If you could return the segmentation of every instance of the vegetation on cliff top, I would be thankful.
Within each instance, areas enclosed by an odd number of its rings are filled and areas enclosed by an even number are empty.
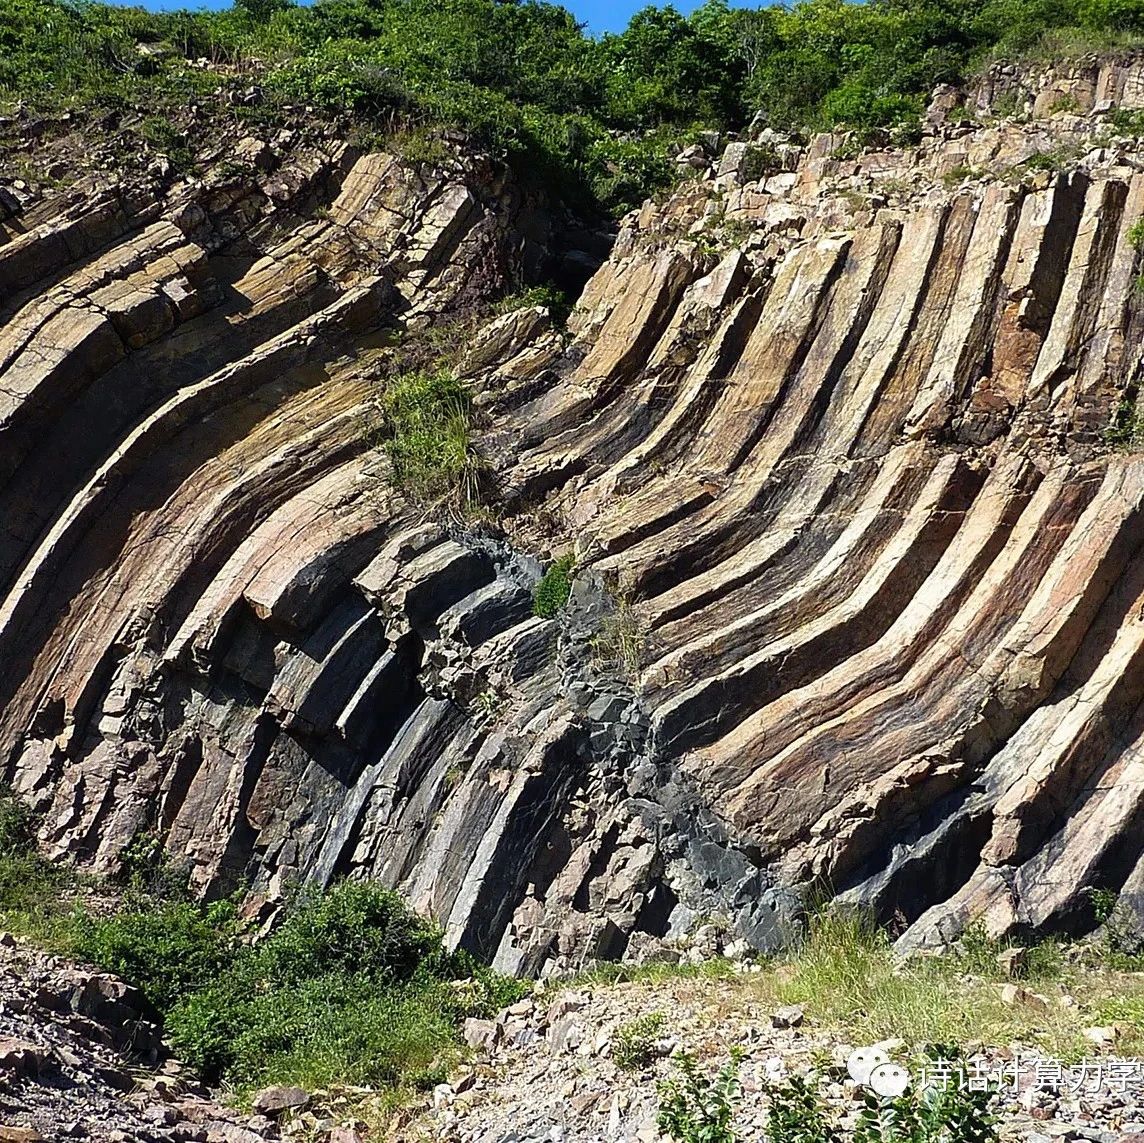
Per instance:
[[[271,120],[287,106],[353,118],[385,135],[456,127],[572,197],[586,197],[611,210],[625,209],[671,179],[670,147],[702,128],[741,128],[759,108],[775,126],[875,128],[917,115],[934,83],[959,80],[991,55],[1032,53],[1050,56],[1130,42],[1144,32],[1144,0],[806,0],[789,8],[730,9],[723,0],[709,0],[686,19],[670,7],[644,7],[622,33],[594,39],[560,6],[544,2],[502,3],[497,0],[320,0],[308,7],[281,0],[237,0],[230,10],[157,13],[73,0],[0,0],[0,102],[22,100],[32,109],[156,113],[221,99],[229,114]]]

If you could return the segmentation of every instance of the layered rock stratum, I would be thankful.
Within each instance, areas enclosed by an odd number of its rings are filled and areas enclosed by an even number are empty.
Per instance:
[[[543,306],[503,314],[466,339],[459,369],[474,394],[491,485],[482,517],[452,515],[406,499],[390,481],[380,396],[406,347],[539,272],[553,239],[543,204],[488,159],[465,157],[436,170],[296,130],[234,139],[189,176],[167,168],[40,191],[10,179],[0,201],[0,755],[7,780],[42,811],[46,852],[109,873],[139,830],[158,829],[204,895],[246,884],[271,903],[291,880],[370,875],[397,887],[460,943],[512,970],[539,972],[623,953],[715,914],[761,949],[782,943],[808,892],[866,902],[913,944],[946,942],[979,915],[994,933],[1092,927],[1091,888],[1116,890],[1130,910],[1143,900],[1144,570],[1144,462],[1133,450],[1143,311],[1139,286],[1144,150],[1124,114],[1144,107],[1144,63],[1129,58],[1032,73],[998,65],[968,92],[939,91],[918,140],[863,147],[848,135],[793,139],[765,130],[716,156],[693,152],[680,190],[630,215],[562,331]],[[551,620],[533,615],[532,592],[549,556],[574,548],[578,564],[568,608]]]

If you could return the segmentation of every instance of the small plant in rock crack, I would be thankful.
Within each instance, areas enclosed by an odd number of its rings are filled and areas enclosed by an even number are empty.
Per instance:
[[[657,1084],[660,1103],[657,1126],[676,1143],[737,1143],[738,1137],[733,1124],[734,1111],[740,1097],[739,1067],[743,1053],[738,1048],[732,1049],[730,1061],[713,1077],[704,1073],[693,1055],[685,1053],[676,1060],[679,1076]]]
[[[534,589],[534,613],[541,618],[552,618],[564,607],[570,595],[575,558],[573,554],[566,554],[555,561],[548,569]]]
[[[641,1070],[653,1062],[657,1055],[656,1042],[667,1020],[661,1012],[650,1012],[619,1027],[613,1043],[613,1060],[623,1070],[632,1072]]]
[[[1134,969],[1144,947],[1144,942],[1128,911],[1121,903],[1117,891],[1107,888],[1090,888],[1088,891],[1095,920],[1101,929],[1104,956],[1111,965]]]

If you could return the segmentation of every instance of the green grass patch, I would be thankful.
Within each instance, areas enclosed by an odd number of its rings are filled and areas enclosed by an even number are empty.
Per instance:
[[[1066,947],[1051,939],[1024,949],[1021,986],[1032,999],[1006,1004],[1001,989],[1009,979],[996,958],[1009,945],[987,938],[981,925],[971,926],[955,950],[940,956],[898,958],[887,933],[862,912],[835,908],[811,916],[806,933],[772,971],[760,975],[755,986],[777,1003],[800,1003],[816,1021],[843,1029],[859,1043],[901,1036],[918,1043],[963,1044],[973,1041],[1002,1044],[1015,1040],[1037,1045],[1063,1059],[1082,1056],[1086,1046],[1081,1030],[1097,1021],[1103,1006],[1113,997],[1134,997],[1144,1002],[1144,981],[1105,962],[1097,950],[1088,949],[1087,958],[1068,956]],[[1065,1007],[1059,999],[1068,994],[1077,1004]]]
[[[561,328],[566,324],[573,307],[566,294],[555,286],[548,284],[544,284],[526,288],[516,293],[506,296],[496,303],[493,312],[499,316],[529,307],[542,306],[548,309],[554,325]]]
[[[388,383],[382,399],[383,414],[390,436],[386,447],[391,462],[394,484],[416,500],[442,502],[466,509],[480,504],[483,463],[471,441],[471,402],[465,386],[445,367],[431,370],[417,370],[400,374]]]
[[[543,618],[553,618],[566,604],[571,592],[573,570],[575,565],[575,556],[570,553],[557,559],[547,570],[534,590],[533,609],[536,615]]]

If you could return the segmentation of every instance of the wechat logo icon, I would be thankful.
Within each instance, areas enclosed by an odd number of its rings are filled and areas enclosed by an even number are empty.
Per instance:
[[[847,1070],[855,1083],[868,1087],[877,1095],[884,1098],[896,1098],[904,1093],[909,1083],[909,1074],[905,1068],[891,1060],[884,1050],[871,1046],[856,1049],[847,1059]]]

